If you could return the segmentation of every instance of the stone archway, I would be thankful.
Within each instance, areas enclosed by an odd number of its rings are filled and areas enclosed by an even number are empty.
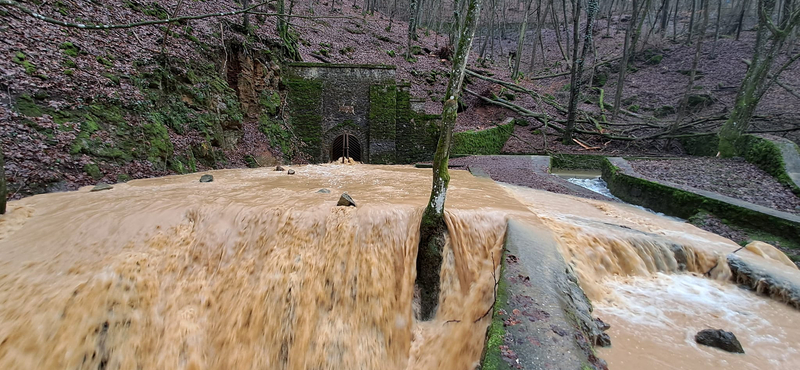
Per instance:
[[[356,136],[348,134],[343,134],[336,137],[333,141],[331,148],[330,160],[334,161],[338,159],[347,157],[351,158],[355,161],[362,162],[362,148],[361,144]]]

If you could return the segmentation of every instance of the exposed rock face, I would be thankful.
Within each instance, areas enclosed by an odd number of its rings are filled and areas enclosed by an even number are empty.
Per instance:
[[[110,185],[103,182],[99,182],[95,187],[90,190],[91,192],[95,192],[100,191],[113,189],[113,186]]]
[[[349,206],[356,207],[356,204],[352,197],[347,194],[348,193],[343,193],[340,198],[337,204],[337,206]]]
[[[738,353],[744,353],[744,350],[736,337],[733,333],[719,329],[706,329],[697,333],[694,340],[699,344],[718,348],[729,352]]]
[[[205,174],[207,175],[202,175],[199,181],[204,183],[208,182],[212,182],[213,180],[213,176],[211,175]]]

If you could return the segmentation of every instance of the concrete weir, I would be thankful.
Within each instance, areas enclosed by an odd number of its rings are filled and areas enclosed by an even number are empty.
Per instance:
[[[591,315],[592,306],[577,282],[577,278],[570,267],[565,263],[549,230],[511,219],[507,227],[503,260],[503,272],[498,283],[498,292],[488,336],[482,369],[606,369],[605,362],[594,355],[592,348],[597,338],[604,335]]]

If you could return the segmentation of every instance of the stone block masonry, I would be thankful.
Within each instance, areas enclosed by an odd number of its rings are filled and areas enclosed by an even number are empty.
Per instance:
[[[288,65],[284,83],[289,90],[288,105],[291,126],[295,134],[304,144],[302,150],[312,163],[326,162],[337,159],[341,154],[333,152],[340,149],[333,144],[337,137],[349,135],[350,141],[357,140],[357,145],[350,144],[350,148],[360,148],[360,153],[351,153],[351,157],[360,157],[363,162],[381,164],[408,163],[419,158],[432,157],[436,142],[427,136],[437,137],[437,132],[431,132],[430,126],[437,127],[433,121],[438,117],[415,113],[410,106],[410,98],[406,84],[398,86],[395,77],[395,67],[384,65],[360,65],[313,63],[294,63]],[[414,138],[413,143],[405,138],[410,136]]]

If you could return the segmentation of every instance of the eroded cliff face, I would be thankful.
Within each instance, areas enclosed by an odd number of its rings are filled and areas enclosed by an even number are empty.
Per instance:
[[[68,190],[100,181],[111,183],[132,179],[218,168],[272,165],[291,155],[292,135],[283,124],[284,94],[281,83],[281,53],[279,43],[262,32],[246,33],[239,24],[242,19],[234,16],[116,30],[91,31],[60,27],[28,17],[17,17],[3,14],[9,25],[2,27],[9,41],[0,47],[10,57],[0,60],[4,72],[0,79],[0,121],[0,138],[5,156],[9,189],[14,198],[45,192]],[[40,6],[41,13],[68,21],[78,19],[117,24],[164,18],[179,10],[167,2],[112,1],[98,4],[86,1],[46,3]],[[212,3],[193,4],[192,13],[213,13],[233,10],[236,5]]]

